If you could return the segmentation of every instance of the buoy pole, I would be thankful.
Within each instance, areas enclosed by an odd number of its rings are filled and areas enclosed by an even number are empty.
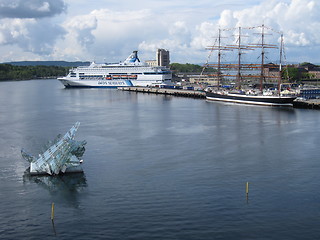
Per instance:
[[[52,203],[51,214],[51,219],[53,222],[54,218],[54,203]]]
[[[246,182],[246,194],[248,197],[249,191],[249,182]]]
[[[248,205],[249,197],[248,199],[249,195],[249,182],[246,182],[246,201]]]

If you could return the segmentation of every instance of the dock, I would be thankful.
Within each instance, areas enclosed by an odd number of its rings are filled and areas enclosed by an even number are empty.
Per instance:
[[[204,91],[195,90],[175,89],[162,88],[142,87],[119,87],[118,90],[135,92],[144,93],[160,94],[167,95],[177,96],[193,98],[201,98],[205,99],[206,97],[206,95]]]
[[[305,100],[295,100],[293,103],[293,107],[296,108],[314,109],[320,109],[320,99],[309,99]]]
[[[174,89],[168,88],[167,88],[145,87],[119,87],[118,90],[134,92],[139,93],[158,94],[176,96],[194,98],[204,99],[206,98],[206,94],[204,91],[196,90],[179,89],[173,88]],[[320,99],[312,99],[302,100],[298,99],[300,100],[295,100],[293,103],[293,108],[315,109],[320,109]]]

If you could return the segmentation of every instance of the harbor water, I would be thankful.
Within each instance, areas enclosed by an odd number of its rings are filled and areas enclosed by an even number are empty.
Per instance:
[[[318,110],[265,107],[207,102],[203,99],[197,99],[103,89],[64,89],[61,83],[54,79],[0,83],[0,239],[149,239],[180,240],[240,239],[320,239],[320,164],[319,135],[320,115]],[[25,173],[29,164],[21,158],[21,147],[35,155],[42,151],[45,144],[59,133],[64,134],[77,121],[81,122],[75,140],[87,140],[83,166],[84,173],[59,176],[29,176]],[[54,221],[51,221],[51,208],[54,202]],[[246,185],[249,181],[249,193],[246,197]]]

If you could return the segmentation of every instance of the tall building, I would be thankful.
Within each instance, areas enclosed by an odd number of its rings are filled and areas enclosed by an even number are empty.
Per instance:
[[[164,66],[169,67],[170,62],[169,51],[164,49],[158,49],[156,54],[156,58],[157,66]]]

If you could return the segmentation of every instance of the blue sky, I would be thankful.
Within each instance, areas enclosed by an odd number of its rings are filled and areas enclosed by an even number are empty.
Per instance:
[[[123,60],[134,50],[138,50],[141,60],[155,59],[156,48],[164,48],[169,50],[171,55],[171,62],[190,63],[198,63],[205,62],[208,52],[205,47],[213,44],[218,28],[225,28],[257,26],[263,24],[284,32],[286,48],[286,57],[289,62],[307,62],[319,63],[320,37],[320,0],[226,0],[222,1],[210,0],[141,0],[137,1],[121,0],[97,0],[93,1],[81,0],[0,0],[0,62],[27,60],[52,60],[112,62]]]

